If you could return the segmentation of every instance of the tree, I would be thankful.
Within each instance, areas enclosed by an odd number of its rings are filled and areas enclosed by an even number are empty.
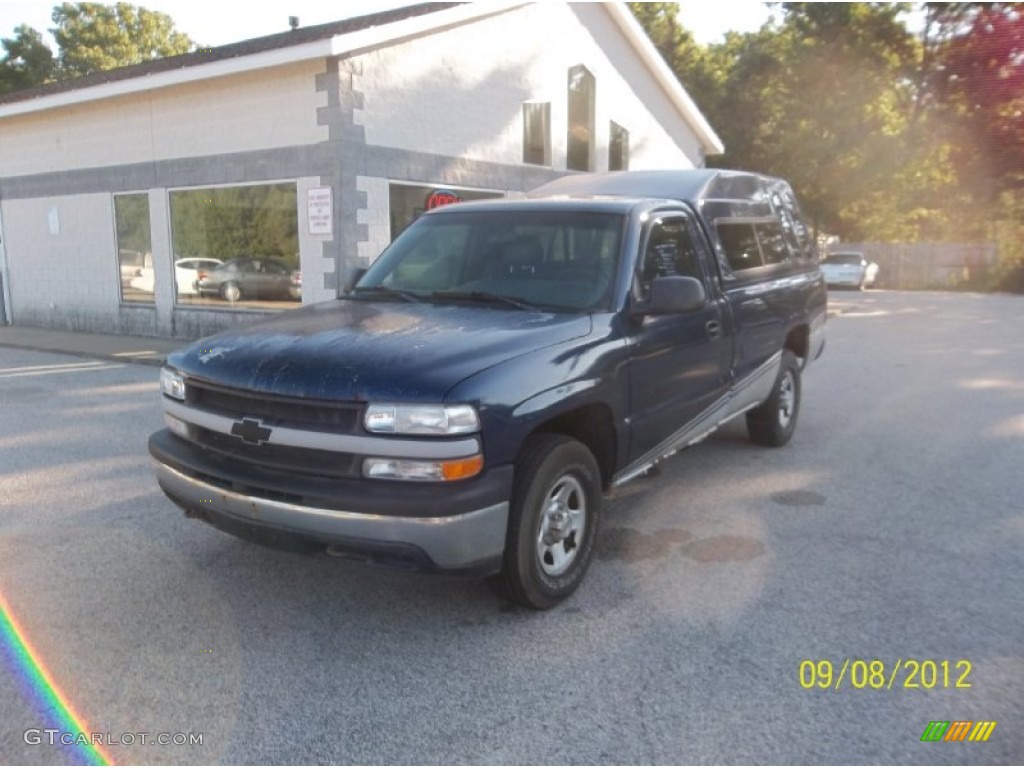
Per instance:
[[[786,177],[793,183],[815,230],[852,238],[917,235],[917,228],[946,220],[916,198],[911,212],[906,211],[910,190],[948,179],[948,156],[930,144],[915,145],[909,141],[908,126],[915,95],[913,84],[920,48],[901,20],[908,4],[860,3],[780,3],[781,19],[748,34],[729,33],[723,42],[704,47],[692,45],[684,36],[674,48],[665,40],[673,26],[664,17],[670,10],[637,12],[639,20],[649,29],[661,51],[671,51],[673,68],[726,144],[725,155],[709,158],[709,165],[740,168]]]
[[[38,31],[27,25],[20,25],[15,30],[14,38],[4,38],[0,43],[5,55],[0,60],[0,94],[32,87],[43,84],[53,78],[55,70],[55,61],[51,51]]]
[[[77,76],[188,52],[197,46],[188,36],[176,30],[170,16],[125,3],[110,5],[87,2],[61,4],[54,7],[51,17],[55,25],[50,31],[57,42],[58,52],[56,58],[40,32],[26,25],[17,27],[14,38],[0,40],[5,55],[0,60],[0,94],[32,87],[56,80]]]
[[[983,4],[935,4],[931,10],[942,27],[953,30],[951,35],[940,42],[931,79],[947,119],[955,120],[971,137],[971,153],[961,153],[965,174],[983,178],[993,196],[1004,188],[1024,186],[1024,3],[987,3]]]
[[[52,17],[55,27],[51,30],[59,48],[58,59],[61,77],[74,77],[169,56],[187,53],[195,47],[195,43],[185,34],[175,30],[173,21],[168,15],[125,3],[110,5],[88,2],[62,3],[54,8]]]

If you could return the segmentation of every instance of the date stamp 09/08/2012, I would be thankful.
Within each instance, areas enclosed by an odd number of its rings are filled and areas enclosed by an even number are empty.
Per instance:
[[[879,659],[856,659],[846,658],[840,663],[826,659],[801,661],[799,667],[799,683],[802,688],[840,691],[844,687],[859,690],[925,689],[946,688],[966,689],[971,687],[970,678],[972,666],[968,660],[898,658],[893,664]]]

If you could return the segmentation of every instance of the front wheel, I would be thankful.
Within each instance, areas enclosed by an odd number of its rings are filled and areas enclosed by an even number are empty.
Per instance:
[[[591,561],[600,513],[601,495],[600,473],[592,453],[582,444],[566,436],[542,433],[527,440],[515,468],[515,478],[502,571],[494,580],[499,592],[511,601],[532,609],[549,609],[574,592],[581,582]]]
[[[784,349],[777,379],[769,398],[758,407],[748,412],[746,418],[749,437],[756,444],[772,447],[782,446],[789,442],[795,430],[800,406],[801,390],[800,365],[795,353]]]

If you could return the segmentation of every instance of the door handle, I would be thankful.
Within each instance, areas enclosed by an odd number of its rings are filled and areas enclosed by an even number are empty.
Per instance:
[[[721,325],[719,321],[715,320],[711,320],[706,323],[706,330],[710,338],[718,338],[721,334]]]

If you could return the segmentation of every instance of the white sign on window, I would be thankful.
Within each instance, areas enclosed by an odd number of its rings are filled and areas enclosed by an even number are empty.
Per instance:
[[[329,186],[325,188],[314,188],[308,190],[308,222],[310,235],[333,236],[333,213],[332,190]]]

